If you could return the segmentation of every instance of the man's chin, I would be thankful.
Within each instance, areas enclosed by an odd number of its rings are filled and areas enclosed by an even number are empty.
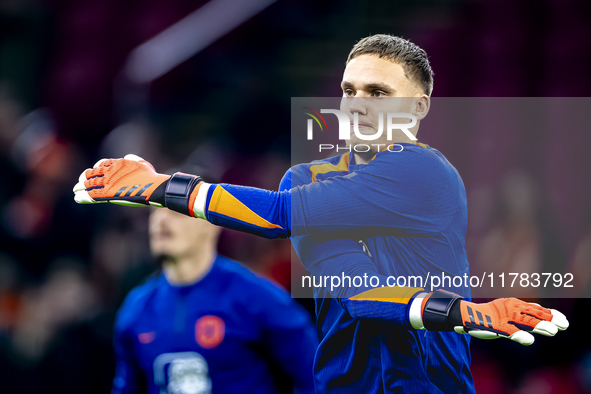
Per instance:
[[[375,128],[370,126],[359,126],[358,129],[358,133],[362,135],[364,135],[371,136],[376,134],[377,132]],[[353,129],[351,132],[354,133]]]

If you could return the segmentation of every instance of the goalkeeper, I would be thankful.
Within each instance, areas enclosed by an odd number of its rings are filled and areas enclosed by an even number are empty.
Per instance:
[[[376,151],[349,153],[324,160],[296,166],[286,173],[278,192],[225,184],[207,184],[198,177],[179,173],[172,176],[156,173],[150,164],[134,156],[100,161],[91,169],[84,171],[74,189],[76,201],[80,203],[111,202],[133,205],[150,205],[164,207],[223,226],[271,238],[290,237],[303,264],[312,275],[376,276],[383,279],[389,275],[404,276],[443,272],[453,277],[468,274],[465,240],[467,217],[465,188],[457,171],[437,150],[418,143],[401,132],[391,141],[374,141],[383,144],[394,142],[403,147],[401,152]],[[469,289],[459,289],[460,295],[441,290],[427,294],[420,288],[383,286],[373,289],[348,287],[316,291],[318,326],[320,345],[315,358],[314,372],[317,392],[359,393],[381,393],[387,391],[420,392],[475,392],[470,371],[469,337],[465,333],[478,338],[507,337],[526,346],[534,341],[530,332],[551,336],[568,327],[567,319],[559,312],[513,299],[501,299],[485,304],[469,303]],[[426,53],[408,41],[395,36],[377,35],[360,40],[349,54],[342,84],[344,100],[341,110],[358,116],[361,133],[374,134],[378,126],[377,110],[368,98],[403,97],[400,111],[413,114],[419,121],[410,131],[416,136],[420,122],[428,113],[433,80]],[[353,136],[350,143],[360,142]]]

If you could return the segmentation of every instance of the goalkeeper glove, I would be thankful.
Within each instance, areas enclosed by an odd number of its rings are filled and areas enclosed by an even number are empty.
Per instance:
[[[461,334],[468,334],[474,337],[482,339],[508,338],[523,345],[531,345],[534,341],[534,337],[531,333],[540,334],[546,336],[553,336],[559,331],[568,329],[569,323],[564,314],[556,310],[546,308],[514,298],[503,298],[481,304],[465,301],[458,295],[440,289],[422,298],[417,297],[411,306],[410,317],[412,326],[417,329],[423,328],[435,331],[454,331]]]
[[[202,181],[200,177],[181,173],[176,173],[171,176],[157,173],[150,163],[135,155],[130,154],[121,159],[103,159],[97,162],[93,168],[83,171],[79,178],[79,182],[74,187],[75,201],[80,204],[89,204],[107,202],[128,206],[145,206],[166,207],[193,217],[192,210],[189,203],[191,195]]]

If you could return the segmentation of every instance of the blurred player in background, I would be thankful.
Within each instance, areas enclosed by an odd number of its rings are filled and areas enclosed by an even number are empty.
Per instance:
[[[467,219],[466,197],[463,182],[455,169],[440,152],[415,141],[419,123],[429,112],[433,75],[425,52],[407,40],[387,35],[375,35],[361,40],[350,53],[342,82],[343,98],[341,108],[351,119],[357,114],[361,134],[374,135],[378,127],[379,107],[388,101],[380,98],[400,98],[396,112],[410,113],[419,121],[411,129],[413,137],[400,131],[387,140],[384,132],[371,150],[360,153],[356,151],[294,167],[285,174],[278,192],[225,184],[208,184],[196,176],[178,173],[171,176],[156,173],[150,164],[136,156],[98,162],[95,167],[82,173],[74,191],[78,203],[112,202],[127,205],[148,205],[161,206],[223,226],[271,238],[290,237],[301,261],[312,275],[323,277],[351,277],[374,276],[381,280],[378,284],[315,289],[320,344],[314,363],[316,390],[322,393],[382,393],[391,391],[421,393],[473,393],[474,389],[470,368],[469,337],[457,333],[488,339],[504,337],[525,345],[533,343],[534,338],[529,332],[550,336],[568,327],[567,319],[559,312],[513,299],[500,299],[485,304],[469,303],[470,288],[456,289],[462,296],[443,290],[426,293],[423,288],[391,286],[388,277],[442,274],[461,277],[469,272],[465,246]],[[402,146],[396,153],[376,149],[392,143]],[[350,144],[363,142],[353,137]]]
[[[131,291],[118,313],[114,338],[117,361],[116,376],[113,383],[112,394],[145,392],[174,394],[239,393],[271,393],[292,392],[295,387],[299,393],[314,393],[312,370],[314,353],[318,343],[309,314],[286,293],[268,280],[256,276],[238,263],[217,254],[217,243],[221,228],[204,221],[195,220],[170,210],[154,209],[149,218],[150,247],[152,253],[162,264],[162,272]]]

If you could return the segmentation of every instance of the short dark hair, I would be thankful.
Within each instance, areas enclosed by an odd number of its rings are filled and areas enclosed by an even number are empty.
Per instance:
[[[354,45],[348,56],[346,64],[356,57],[366,54],[375,55],[381,58],[385,58],[402,66],[408,79],[419,83],[424,93],[430,96],[433,89],[433,72],[429,63],[427,53],[415,44],[401,37],[385,34],[377,34],[362,39]]]

